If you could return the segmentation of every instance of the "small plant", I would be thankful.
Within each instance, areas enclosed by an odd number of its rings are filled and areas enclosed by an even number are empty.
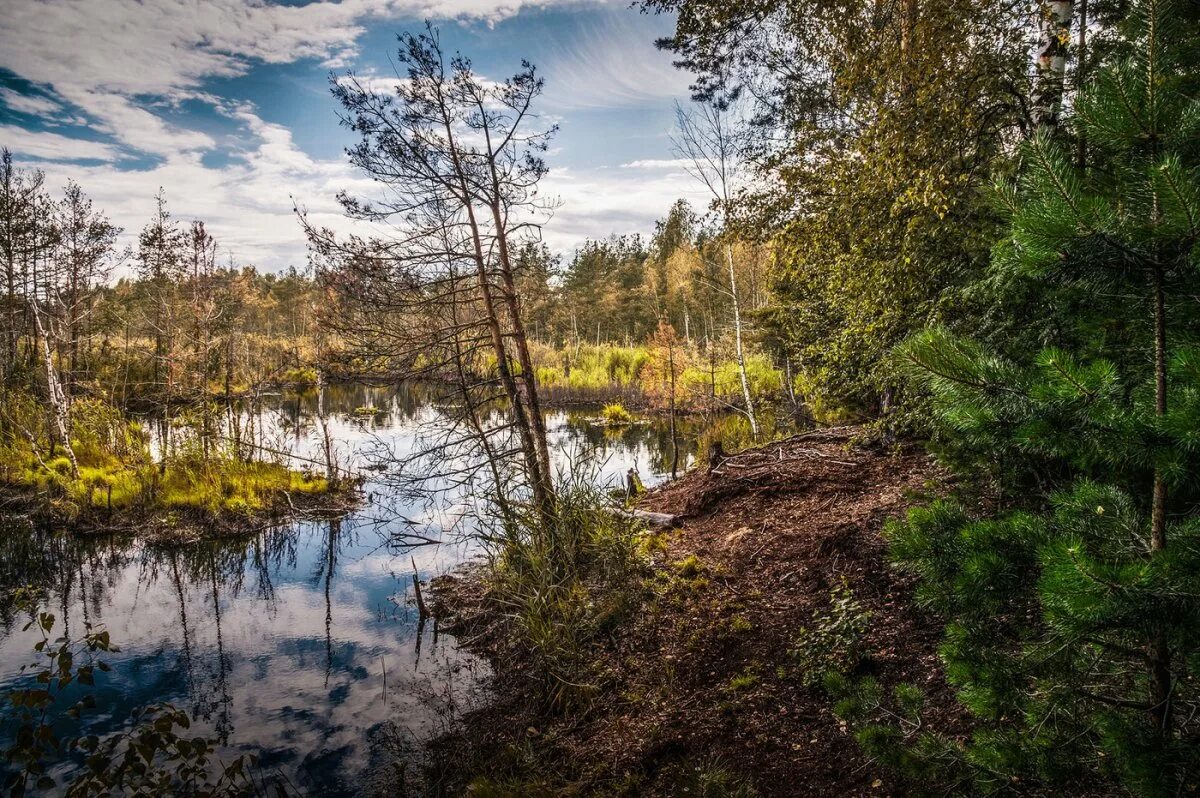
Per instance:
[[[754,671],[749,669],[732,677],[727,683],[724,688],[727,693],[737,693],[752,689],[760,683],[760,677]]]
[[[602,409],[600,415],[608,425],[626,425],[631,424],[636,420],[634,415],[619,402],[616,402],[605,405]]]
[[[744,616],[739,615],[732,618],[730,622],[730,630],[735,633],[742,633],[751,631],[754,627],[752,623]]]
[[[687,765],[676,786],[676,795],[696,796],[694,798],[756,798],[758,792],[741,776],[736,773],[720,759],[715,758],[696,765]]]
[[[832,670],[825,675],[824,686],[834,701],[833,712],[852,732],[859,746],[868,757],[904,781],[928,789],[936,785],[940,794],[962,794],[970,776],[962,744],[929,731],[923,727],[924,694],[915,684],[901,683],[892,689],[890,696],[874,678],[853,679]],[[1002,790],[1011,784],[999,783]]]
[[[861,640],[867,629],[870,614],[855,597],[853,592],[844,580],[830,592],[830,610],[824,614],[814,613],[813,626],[801,628],[795,647],[791,653],[800,667],[802,680],[806,687],[818,687],[829,671],[847,672],[857,665],[861,657]]]
[[[640,601],[636,590],[644,560],[639,553],[639,526],[628,518],[611,513],[604,498],[591,482],[569,473],[559,487],[557,512],[553,525],[547,527],[541,519],[527,515],[506,529],[506,534],[498,539],[490,574],[491,595],[509,618],[511,639],[528,658],[529,670],[539,680],[539,696],[549,710],[562,711],[587,704],[597,689],[597,677],[602,668],[593,656],[592,640],[618,625]]]
[[[693,580],[707,573],[708,568],[696,554],[691,554],[674,564],[678,576],[682,579],[689,580]]]

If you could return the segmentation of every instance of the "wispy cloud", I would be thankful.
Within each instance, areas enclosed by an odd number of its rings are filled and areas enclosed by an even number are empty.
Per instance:
[[[622,169],[659,170],[668,169],[672,170],[677,169],[688,169],[693,163],[687,159],[677,158],[675,159],[641,159],[621,164]]]
[[[43,96],[22,94],[9,87],[0,87],[0,100],[13,111],[24,114],[41,117],[60,112],[63,108],[60,104],[53,100]]]
[[[544,72],[554,77],[548,84],[547,100],[556,110],[600,110],[655,105],[688,95],[689,76],[672,65],[670,56],[649,46],[646,40],[651,36],[646,27],[646,17],[624,10],[597,15],[597,21],[585,30],[582,35],[562,44],[544,64]]]
[[[54,161],[95,160],[109,162],[117,159],[118,154],[114,148],[107,144],[70,137],[47,131],[33,131],[11,125],[0,125],[0,144],[25,157]]]

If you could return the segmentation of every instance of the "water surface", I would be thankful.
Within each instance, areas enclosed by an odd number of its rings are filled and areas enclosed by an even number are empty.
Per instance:
[[[306,794],[366,795],[394,786],[396,752],[446,730],[449,718],[479,698],[487,667],[428,624],[421,629],[411,599],[413,564],[424,580],[449,570],[476,553],[468,530],[438,506],[395,490],[379,472],[364,468],[381,446],[404,453],[417,447],[418,430],[441,414],[426,392],[412,387],[333,386],[320,397],[339,462],[366,475],[367,503],[338,521],[302,521],[244,536],[170,547],[149,544],[135,535],[83,539],[69,534],[33,531],[21,523],[0,521],[0,591],[27,583],[41,589],[60,622],[55,632],[79,637],[88,623],[106,628],[120,651],[103,657],[113,668],[96,679],[97,708],[86,714],[82,727],[62,720],[61,735],[112,733],[127,726],[133,708],[167,701],[190,712],[195,732],[219,741],[223,756],[253,752],[266,773],[280,775]],[[670,437],[663,419],[617,429],[595,426],[583,410],[546,416],[555,458],[561,466],[585,460],[603,482],[619,486],[627,469],[636,466],[647,485],[661,480],[670,463]],[[255,417],[260,436],[270,447],[312,460],[322,458],[316,393],[267,397]],[[11,607],[0,607],[0,691],[23,683],[20,667],[31,661],[35,636]],[[438,545],[405,546],[406,522],[413,521]],[[51,770],[62,782],[76,765],[62,760]],[[686,450],[691,451],[698,429],[685,424]],[[8,747],[7,730],[0,729],[0,746]]]

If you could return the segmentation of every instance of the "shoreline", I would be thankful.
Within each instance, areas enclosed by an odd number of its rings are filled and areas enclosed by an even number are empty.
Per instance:
[[[922,721],[952,737],[964,732],[966,722],[944,678],[937,653],[942,627],[914,605],[912,581],[889,566],[881,526],[913,504],[913,497],[942,478],[926,455],[913,449],[890,452],[854,442],[862,430],[843,427],[799,436],[734,455],[711,474],[700,469],[649,491],[637,507],[678,516],[674,529],[644,533],[650,554],[641,582],[628,588],[638,598],[637,608],[591,640],[587,654],[596,673],[595,690],[586,707],[551,711],[535,699],[527,660],[505,627],[503,612],[488,596],[483,567],[475,563],[431,583],[435,613],[468,650],[487,659],[495,672],[492,703],[465,716],[456,732],[430,745],[430,779],[457,787],[495,788],[499,794],[556,795],[568,789],[582,794],[667,796],[722,784],[728,795],[787,796],[802,782],[814,796],[907,794],[909,788],[863,751],[845,722],[833,714],[834,699],[808,676],[796,653],[807,627],[830,608],[840,585],[851,591],[868,621],[862,631],[862,655],[844,666],[848,677],[877,679],[885,688],[918,680],[927,697]]]
[[[166,507],[139,509],[133,512],[95,510],[72,517],[56,512],[45,490],[8,484],[0,485],[0,506],[10,518],[24,518],[31,524],[83,537],[111,535],[134,534],[157,543],[184,544],[203,540],[251,535],[304,518],[340,518],[361,506],[364,500],[361,489],[363,478],[347,478],[319,493],[280,491],[267,508],[249,513],[228,512],[218,513],[194,507]]]

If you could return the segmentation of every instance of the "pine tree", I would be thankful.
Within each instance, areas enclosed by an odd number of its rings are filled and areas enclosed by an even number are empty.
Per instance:
[[[963,752],[981,789],[1006,789],[1026,777],[1066,785],[1117,783],[1139,795],[1179,795],[1195,789],[1200,775],[1200,694],[1195,679],[1200,657],[1200,355],[1196,237],[1200,232],[1200,107],[1194,94],[1196,67],[1188,60],[1198,32],[1187,13],[1166,0],[1143,0],[1126,23],[1124,56],[1098,69],[1075,103],[1074,124],[1089,146],[1089,166],[1081,167],[1072,150],[1043,133],[1025,147],[1022,179],[999,193],[1011,219],[1009,234],[995,249],[991,281],[1025,297],[1040,296],[1044,347],[1035,352],[1007,346],[1007,357],[940,331],[929,331],[901,347],[900,357],[933,393],[948,462],[985,471],[991,478],[984,505],[946,501],[915,512],[890,530],[895,555],[921,576],[920,597],[948,619],[943,653],[948,676],[980,725]],[[975,506],[999,507],[999,514],[980,519]]]

